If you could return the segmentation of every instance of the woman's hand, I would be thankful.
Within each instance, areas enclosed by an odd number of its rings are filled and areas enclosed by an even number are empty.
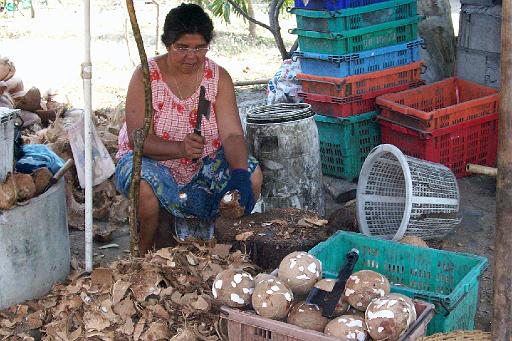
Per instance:
[[[205,144],[204,141],[204,137],[201,136],[194,133],[190,133],[185,136],[182,145],[182,149],[183,157],[190,159],[198,159],[202,157],[203,152]]]

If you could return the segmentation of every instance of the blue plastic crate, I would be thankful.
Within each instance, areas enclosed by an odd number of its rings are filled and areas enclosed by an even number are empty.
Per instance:
[[[307,52],[294,51],[293,58],[299,58],[302,72],[308,74],[319,76],[343,78],[344,77],[378,71],[412,63],[420,60],[420,48],[424,41],[420,39],[415,41],[352,54],[342,55],[338,56]]]
[[[308,0],[295,0],[295,7],[299,8],[312,9],[330,10],[331,11],[341,9],[357,7],[369,5],[382,2],[388,1],[390,0]]]

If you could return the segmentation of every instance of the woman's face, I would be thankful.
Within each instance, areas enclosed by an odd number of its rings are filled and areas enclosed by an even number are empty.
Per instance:
[[[167,48],[171,63],[183,73],[192,73],[198,70],[204,63],[206,54],[208,50],[208,44],[201,34],[185,34]]]

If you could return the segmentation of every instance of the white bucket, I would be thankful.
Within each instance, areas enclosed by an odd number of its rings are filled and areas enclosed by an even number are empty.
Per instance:
[[[357,190],[357,216],[359,227],[362,233],[387,239],[399,240],[406,235],[413,235],[426,239],[441,238],[451,231],[453,227],[461,221],[459,214],[459,192],[456,178],[452,171],[443,165],[406,156],[395,145],[385,144],[373,149],[367,157],[361,169]]]

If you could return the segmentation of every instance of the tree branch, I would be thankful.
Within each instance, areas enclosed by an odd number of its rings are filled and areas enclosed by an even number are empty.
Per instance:
[[[232,0],[226,0],[236,11],[249,21],[260,26],[265,28],[273,33],[273,31],[271,27],[255,19],[250,16],[237,4]]]

